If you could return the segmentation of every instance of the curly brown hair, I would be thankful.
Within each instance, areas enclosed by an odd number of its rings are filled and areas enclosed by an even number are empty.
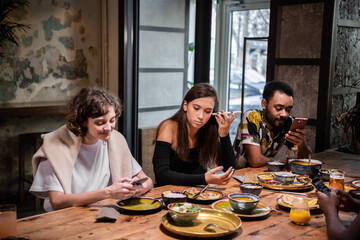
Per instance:
[[[107,114],[109,110],[109,107],[114,107],[116,119],[120,117],[122,108],[122,106],[118,98],[117,98],[105,90],[97,87],[90,88],[84,88],[75,96],[69,101],[68,106],[68,112],[66,116],[66,122],[67,128],[77,136],[85,137],[87,130],[86,123],[89,118],[96,118]]]

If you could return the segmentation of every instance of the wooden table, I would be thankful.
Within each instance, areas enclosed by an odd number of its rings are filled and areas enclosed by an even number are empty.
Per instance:
[[[25,237],[32,239],[154,239],[158,240],[163,239],[186,239],[186,238],[172,233],[166,230],[161,224],[161,217],[168,212],[165,210],[149,215],[137,215],[139,216],[121,214],[115,223],[95,223],[95,220],[100,210],[102,205],[115,204],[116,200],[112,199],[108,199],[92,205],[84,207],[74,207],[21,219],[17,221],[17,226],[18,236]],[[285,239],[327,239],[325,218],[323,214],[312,215],[311,220],[307,226],[298,226],[292,223],[289,219],[289,212],[281,209],[270,213],[267,217],[255,220],[248,220],[242,219],[242,227],[234,234],[229,236],[228,239],[232,238],[237,239],[274,239],[278,240]],[[315,154],[314,158],[318,159],[324,162],[324,167],[331,168],[338,166],[340,160],[343,162],[339,168],[352,175],[345,180],[360,179],[360,159],[356,156],[352,156],[348,154],[321,153],[323,154]],[[273,190],[263,189],[259,202],[276,210],[276,198],[280,193]],[[155,188],[144,196],[159,197],[161,193],[167,190],[180,191],[189,187],[181,186],[173,186],[169,185],[164,187]],[[233,179],[225,186],[215,186],[226,194],[240,192],[239,183]],[[252,172],[256,173],[265,171],[265,167],[260,168],[249,168],[237,170],[235,175],[244,175],[245,172]],[[340,219],[348,224],[356,217],[356,214],[350,213],[340,212]],[[206,205],[204,207],[210,207]]]

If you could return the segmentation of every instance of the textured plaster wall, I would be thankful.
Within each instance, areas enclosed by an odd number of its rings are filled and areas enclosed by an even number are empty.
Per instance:
[[[336,39],[336,50],[335,69],[333,83],[333,92],[342,88],[345,86],[351,86],[356,81],[360,81],[360,28],[354,28],[338,26]],[[332,97],[332,103],[330,140],[330,144],[333,146],[343,145],[348,143],[346,137],[343,133],[343,129],[341,125],[339,125],[338,118],[342,113],[348,110],[356,104],[356,94],[352,93],[344,93],[346,94],[334,95]],[[351,20],[360,22],[360,2],[356,0],[341,0],[339,6],[339,11],[338,15],[340,19]]]
[[[5,49],[5,57],[0,59],[0,103],[51,102],[66,101],[83,87],[100,83],[101,73],[101,0],[78,1],[74,0],[43,0],[41,1],[30,1],[30,6],[22,17],[21,22],[28,24],[32,27],[26,32],[19,33],[20,43],[19,47],[14,46],[10,49]],[[16,199],[18,187],[18,134],[51,131],[64,124],[64,116],[55,115],[49,116],[45,115],[13,118],[0,117],[0,201]],[[29,161],[26,166],[26,172],[31,174],[31,166]]]
[[[278,26],[276,58],[320,58],[323,15],[323,3],[314,3],[312,4],[299,4],[286,6],[282,6],[279,13]],[[315,119],[317,118],[317,106],[319,75],[319,66],[289,65],[277,65],[275,68],[275,80],[283,81],[289,84],[294,90],[294,107],[291,114],[297,117],[305,117]],[[312,150],[315,151],[316,128],[307,125],[307,141]]]
[[[277,57],[286,58],[320,58],[323,11],[323,3],[316,3],[314,4],[301,4],[297,5],[283,6],[280,15],[280,20],[278,36],[279,42],[276,52]]]

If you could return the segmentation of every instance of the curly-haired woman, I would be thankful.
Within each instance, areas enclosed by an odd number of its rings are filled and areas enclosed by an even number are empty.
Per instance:
[[[84,88],[68,104],[68,113],[66,117],[66,124],[58,129],[43,136],[43,144],[33,157],[33,170],[35,178],[30,190],[35,195],[44,199],[44,209],[48,211],[74,206],[85,205],[109,198],[124,199],[140,195],[151,189],[153,185],[151,178],[139,185],[131,184],[134,180],[147,177],[140,166],[130,153],[127,143],[123,136],[114,129],[117,120],[121,114],[121,104],[117,99],[105,90],[98,88]]]

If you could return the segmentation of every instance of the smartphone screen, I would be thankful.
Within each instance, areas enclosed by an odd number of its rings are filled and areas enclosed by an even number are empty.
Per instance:
[[[296,131],[296,129],[301,129],[305,128],[306,124],[307,124],[308,118],[295,118],[291,126],[290,127],[289,131]]]
[[[148,177],[147,177],[140,179],[133,182],[132,184],[135,185],[140,185],[148,179]]]

